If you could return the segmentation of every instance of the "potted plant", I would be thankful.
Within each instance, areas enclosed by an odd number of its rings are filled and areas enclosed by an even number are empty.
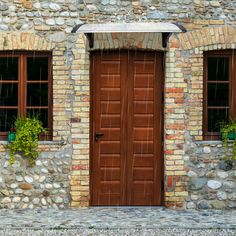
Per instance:
[[[35,116],[29,117],[17,117],[14,122],[14,126],[16,131],[15,136],[15,140],[11,141],[7,146],[9,150],[10,158],[10,163],[14,163],[15,159],[15,153],[20,153],[24,158],[25,156],[28,160],[30,165],[33,165],[39,154],[38,149],[37,151],[38,146],[39,136],[42,133],[46,133],[46,129],[44,128],[43,127],[43,123],[38,118],[38,116],[33,115]]]
[[[224,122],[223,121],[220,125],[220,130],[221,138],[223,141],[225,147],[228,148],[228,141],[230,140],[234,141],[232,143],[232,158],[235,159],[236,159],[236,121],[234,120],[230,120],[228,123]]]
[[[16,138],[16,129],[12,127],[8,133],[7,136],[7,140],[10,142],[14,141]]]

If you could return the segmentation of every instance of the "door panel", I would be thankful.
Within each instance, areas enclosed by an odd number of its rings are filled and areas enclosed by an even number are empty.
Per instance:
[[[133,123],[134,127],[138,128],[139,127],[152,127],[154,123],[154,121],[153,114],[134,114],[133,119]]]
[[[146,101],[134,101],[134,114],[144,114],[149,115],[147,114],[152,114],[154,110],[154,106],[153,101],[148,101],[148,100]]]
[[[119,101],[120,99],[120,89],[118,88],[101,88],[101,101]]]
[[[144,140],[149,141],[153,140],[153,128],[148,127],[146,128],[139,128],[135,127],[134,130],[134,139],[135,141],[140,140],[146,139]]]
[[[101,84],[101,89],[104,88],[104,89],[107,88],[113,89],[114,88],[118,88],[119,90],[120,86],[120,75],[105,74],[101,74],[103,75],[100,75],[100,81],[99,81]]]
[[[106,51],[102,52],[93,52],[92,59],[92,103],[93,107],[92,118],[93,127],[92,128],[92,138],[96,132],[103,135],[97,141],[93,140],[91,142],[92,149],[91,172],[91,205],[161,205],[161,200],[162,164],[161,134],[162,128],[162,106],[161,102],[162,84],[162,55],[154,52]]]
[[[153,90],[153,88],[134,88],[134,99],[138,101],[153,101],[154,97]]]
[[[111,115],[105,114],[101,114],[101,124],[102,124],[101,128],[120,128],[121,126],[121,119],[120,114]]]
[[[120,167],[120,156],[115,154],[101,154],[100,157],[100,164],[101,168],[104,167],[104,168],[109,167]]]
[[[93,157],[92,158],[92,187],[92,205],[124,205],[124,187],[125,157],[123,147],[125,142],[123,133],[124,127],[123,116],[125,107],[123,107],[124,99],[121,95],[121,91],[123,91],[124,81],[125,80],[124,71],[126,71],[127,63],[123,63],[126,59],[123,55],[118,57],[114,54],[108,52],[100,53],[101,52],[93,54],[93,83],[92,88],[93,92],[93,113],[92,117],[93,127],[93,132],[92,137],[96,131],[104,135],[98,141],[92,140]]]
[[[154,83],[153,79],[151,75],[143,74],[145,75],[140,74],[136,74],[134,78],[134,87],[137,88],[153,88],[154,84]]]

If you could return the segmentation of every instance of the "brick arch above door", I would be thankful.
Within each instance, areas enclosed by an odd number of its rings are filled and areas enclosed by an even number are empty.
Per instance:
[[[165,50],[162,46],[162,34],[160,33],[96,33],[98,34],[94,34],[94,45],[93,50],[100,49],[100,50],[105,49],[138,49],[159,50]]]

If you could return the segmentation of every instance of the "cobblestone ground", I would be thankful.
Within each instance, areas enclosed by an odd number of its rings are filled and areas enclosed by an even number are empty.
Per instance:
[[[0,231],[1,236],[39,236],[43,235],[50,236],[64,236],[62,235],[71,236],[91,236],[95,235],[110,236],[128,236],[132,235],[137,236],[236,236],[236,231],[232,230],[221,229],[215,230],[217,229],[201,230],[179,229],[125,229],[127,230],[115,229],[106,230],[98,229],[76,229],[68,230],[70,229],[64,230],[32,230],[26,229],[28,230],[22,229],[24,230],[8,230]]]
[[[79,209],[57,210],[50,209],[46,210],[39,209],[31,210],[0,210],[0,235],[36,235],[34,236],[43,235],[163,235],[189,235],[236,235],[236,211],[221,211],[217,210],[193,211],[188,211],[174,210],[157,207],[124,207],[110,208],[99,207],[95,208]]]

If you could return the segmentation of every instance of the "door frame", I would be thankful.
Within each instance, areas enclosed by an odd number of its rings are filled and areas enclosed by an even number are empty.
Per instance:
[[[164,155],[164,142],[165,138],[164,129],[164,112],[165,98],[164,94],[165,76],[165,64],[166,54],[164,51],[152,50],[146,50],[140,49],[142,50],[130,49],[123,49],[119,50],[117,49],[109,50],[111,49],[103,50],[99,50],[101,49],[97,50],[90,51],[90,56],[89,54],[90,60],[89,72],[90,88],[90,97],[89,126],[89,206],[97,207],[93,205],[92,204],[92,181],[93,159],[93,150],[94,136],[93,138],[94,130],[94,126],[95,126],[93,117],[94,109],[93,111],[94,105],[94,100],[95,96],[93,87],[94,81],[94,72],[93,68],[94,60],[94,54],[103,51],[115,52],[124,51],[144,51],[151,52],[160,53],[162,57],[162,61],[161,65],[162,71],[161,69],[160,73],[161,82],[160,80],[161,88],[160,95],[161,93],[160,122],[161,120],[160,127],[161,132],[160,141],[161,165],[159,169],[160,169],[161,185],[161,195],[160,206],[164,206],[165,204],[165,186],[164,179],[165,173],[164,162],[165,164]]]

